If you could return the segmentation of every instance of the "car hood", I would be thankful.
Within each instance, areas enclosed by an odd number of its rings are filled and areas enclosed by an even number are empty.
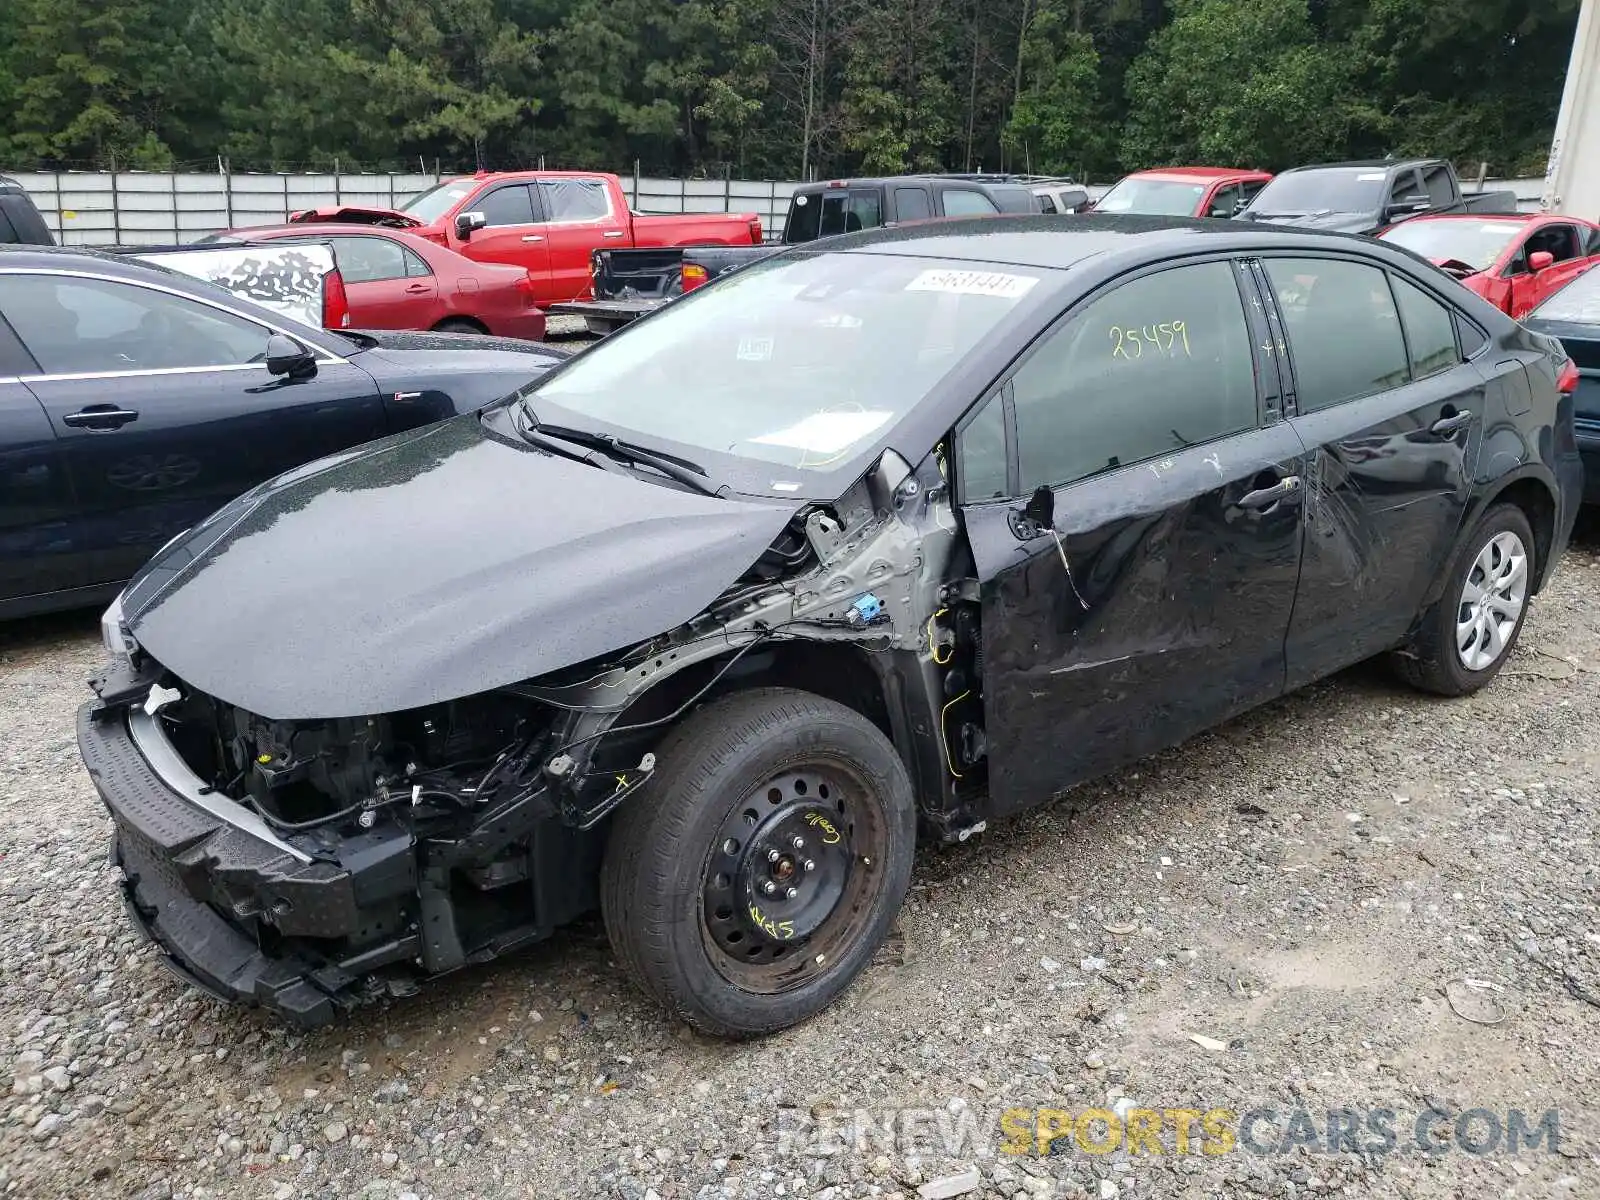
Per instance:
[[[755,562],[798,508],[798,504],[707,497],[549,454],[493,432],[472,414],[310,464],[254,489],[163,549],[128,586],[121,605],[130,631],[145,650],[186,684],[265,718],[305,719],[382,714],[454,699],[553,671],[672,629],[699,614]]]
[[[1271,224],[1350,233],[1368,233],[1380,227],[1372,213],[1328,211],[1294,216],[1253,216],[1249,219]]]

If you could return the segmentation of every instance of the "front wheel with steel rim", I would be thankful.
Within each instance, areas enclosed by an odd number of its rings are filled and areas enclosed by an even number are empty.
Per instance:
[[[642,988],[699,1030],[726,1037],[769,1033],[806,1019],[834,1000],[862,970],[883,940],[907,888],[914,845],[915,807],[907,774],[888,739],[865,717],[834,701],[790,689],[760,689],[728,696],[693,714],[657,748],[658,776],[620,811],[610,832],[601,881],[602,913],[619,962]]]
[[[1489,508],[1452,559],[1441,599],[1423,617],[1412,643],[1396,659],[1401,674],[1414,685],[1443,695],[1464,696],[1484,686],[1502,667],[1520,632],[1536,576],[1536,544],[1526,513],[1515,505],[1502,503]]]

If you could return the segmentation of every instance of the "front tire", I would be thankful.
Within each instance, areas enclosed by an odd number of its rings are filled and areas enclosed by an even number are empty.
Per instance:
[[[1487,684],[1501,670],[1515,644],[1527,614],[1533,581],[1537,576],[1536,545],[1527,516],[1518,506],[1503,502],[1488,509],[1450,561],[1444,593],[1424,617],[1410,647],[1395,656],[1396,667],[1404,680],[1423,690],[1454,697],[1472,694]]]
[[[866,966],[886,935],[908,887],[915,837],[915,803],[905,769],[887,738],[863,716],[835,701],[788,689],[758,689],[725,697],[696,712],[671,733],[656,751],[661,773],[620,810],[610,833],[601,879],[601,907],[608,935],[622,968],[641,988],[692,1026],[711,1035],[741,1037],[769,1033],[802,1022],[834,1001]]]

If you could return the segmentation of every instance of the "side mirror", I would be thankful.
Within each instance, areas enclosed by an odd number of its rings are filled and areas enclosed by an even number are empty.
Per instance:
[[[474,232],[487,226],[487,219],[485,213],[478,211],[467,211],[457,215],[454,226],[457,236],[463,240],[468,240]]]
[[[1534,251],[1529,256],[1528,260],[1531,271],[1537,273],[1546,269],[1553,265],[1555,260],[1553,254],[1547,251]]]
[[[266,351],[266,366],[270,374],[294,379],[309,378],[315,375],[317,370],[315,355],[310,350],[283,334],[272,334],[268,339]]]
[[[1054,505],[1054,492],[1048,485],[1039,485],[1021,510],[1010,510],[1009,523],[1012,531],[1019,541],[1030,541],[1052,531],[1054,527],[1053,513]]]
[[[1426,196],[1418,195],[1411,195],[1394,202],[1387,207],[1386,214],[1389,218],[1414,215],[1427,209],[1430,202]]]

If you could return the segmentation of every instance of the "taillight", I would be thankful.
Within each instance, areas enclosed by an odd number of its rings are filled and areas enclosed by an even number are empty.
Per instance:
[[[757,245],[761,244],[763,237],[763,229],[762,224],[759,218],[754,218],[749,221],[749,230],[752,244]]]
[[[1556,383],[1557,389],[1561,394],[1570,395],[1576,391],[1580,382],[1579,372],[1575,363],[1569,358],[1564,361],[1558,373]]]
[[[324,328],[336,329],[350,327],[351,317],[346,289],[340,270],[337,267],[323,277],[323,299],[322,322]]]
[[[692,264],[684,264],[681,269],[681,279],[682,291],[686,293],[708,282],[708,273],[703,266]]]

